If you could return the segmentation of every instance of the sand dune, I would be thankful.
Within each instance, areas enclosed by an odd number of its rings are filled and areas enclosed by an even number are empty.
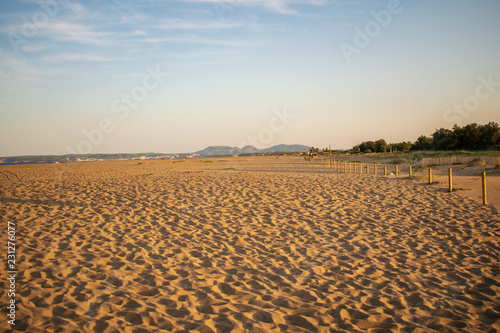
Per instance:
[[[18,291],[17,330],[32,332],[149,332],[153,331],[238,332],[493,332],[500,330],[500,219],[496,208],[414,181],[383,177],[336,174],[318,164],[312,164],[301,159],[249,158],[213,159],[205,164],[198,160],[175,163],[168,161],[128,161],[83,163],[63,165],[0,166],[0,212],[4,220],[18,224]],[[8,300],[4,292],[2,299],[3,305]]]

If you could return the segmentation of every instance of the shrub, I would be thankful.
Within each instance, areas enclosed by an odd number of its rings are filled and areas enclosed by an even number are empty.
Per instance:
[[[394,159],[392,163],[393,164],[397,165],[398,164],[408,163],[408,160],[404,158],[396,158],[398,159]]]

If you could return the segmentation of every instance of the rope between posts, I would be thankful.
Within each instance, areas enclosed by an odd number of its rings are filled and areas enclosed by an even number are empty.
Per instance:
[[[441,175],[437,175],[433,174],[432,177],[433,180],[440,181],[448,180],[448,176]]]
[[[487,182],[495,188],[499,190],[500,190],[500,188],[499,188],[492,183],[488,178],[487,176],[486,178]]]
[[[456,180],[457,180],[462,183],[468,184],[473,183],[482,179],[482,176],[478,177],[478,178],[471,181],[468,181],[460,180],[458,176],[454,176],[453,179]]]
[[[329,159],[329,160],[322,163],[325,167],[332,169],[333,172],[346,173],[348,169],[350,174],[352,173],[357,174],[359,169],[359,174],[363,174],[380,175],[380,170],[385,169],[388,173],[393,174],[392,170],[398,174],[402,173],[403,169],[399,170],[397,165],[376,164],[342,161],[338,161]],[[450,177],[454,180],[464,184],[470,184],[479,181],[488,182],[491,186],[500,191],[500,188],[493,184],[487,177],[483,178],[484,173],[480,176],[471,180],[464,180],[460,179],[467,176],[456,176],[452,174],[452,169],[449,169],[450,173],[449,175],[441,175],[432,174],[432,169],[429,167],[430,183],[434,182],[439,183],[446,180],[452,180]],[[483,183],[483,204],[487,204],[485,183]],[[452,190],[452,182],[449,183],[451,193]],[[410,172],[410,178],[413,173]],[[411,165],[408,171],[411,170]],[[356,168],[357,165],[360,169]]]

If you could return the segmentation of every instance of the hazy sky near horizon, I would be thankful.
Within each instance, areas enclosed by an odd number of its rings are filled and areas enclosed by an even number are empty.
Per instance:
[[[500,122],[500,0],[389,1],[369,0],[238,0],[220,1],[198,0],[172,1],[90,0],[5,0],[0,3],[0,156],[81,153],[160,152],[191,152],[213,145],[268,147],[277,144],[303,144],[319,147],[348,148],[363,141],[383,138],[389,142],[414,141],[420,134],[431,135],[437,127],[451,128],[455,124]]]

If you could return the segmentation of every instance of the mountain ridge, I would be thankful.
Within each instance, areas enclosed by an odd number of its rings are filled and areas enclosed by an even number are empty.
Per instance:
[[[268,148],[260,149],[250,145],[245,146],[241,148],[237,147],[225,146],[209,146],[204,149],[192,153],[204,156],[233,155],[238,154],[278,153],[294,153],[307,152],[310,147],[305,145],[295,144],[288,145],[286,144],[279,144]]]
[[[53,155],[30,155],[10,156],[0,157],[0,165],[9,164],[50,163],[71,162],[83,160],[102,160],[131,159],[143,158],[150,159],[165,157],[170,158],[181,157],[196,154],[203,156],[228,156],[238,154],[258,154],[281,153],[286,153],[305,152],[309,150],[310,146],[300,145],[291,145],[281,144],[263,149],[259,149],[253,146],[248,145],[242,148],[226,146],[211,146],[193,153],[156,153],[152,152],[144,153],[101,153],[79,154]]]

